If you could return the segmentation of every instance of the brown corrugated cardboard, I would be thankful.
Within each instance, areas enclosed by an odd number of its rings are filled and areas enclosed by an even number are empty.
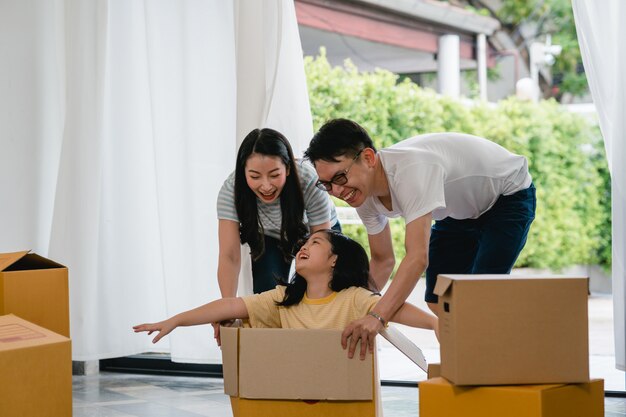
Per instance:
[[[439,275],[434,293],[439,296],[440,318],[441,376],[458,385],[495,385],[565,383],[589,382],[588,323],[587,311],[588,279],[576,277],[526,277],[502,275]]]
[[[443,378],[439,377],[419,383],[419,417],[579,417],[604,417],[604,387],[603,380],[594,380],[590,382],[577,384],[529,385],[507,386],[490,386],[468,387],[455,386]]]
[[[374,405],[372,401],[317,401],[311,400],[307,401],[287,400],[270,400],[248,399],[235,397],[231,397],[231,404],[233,412],[233,417],[354,417],[375,416]]]
[[[7,314],[13,314],[67,337],[70,335],[68,278],[68,269],[62,265],[33,253],[21,252],[0,254],[0,315]]]
[[[13,315],[0,316],[0,416],[39,417],[64,417],[72,415],[72,382],[71,347],[69,339]]]
[[[441,366],[439,363],[430,363],[432,364],[428,364],[427,378],[430,379],[435,378],[440,376]]]
[[[375,387],[377,383],[373,355],[367,354],[366,360],[348,359],[346,351],[340,347],[341,331],[336,330],[232,328],[221,327],[225,393],[231,396],[234,415],[249,416],[311,415],[342,416],[355,415],[372,417],[376,415]]]

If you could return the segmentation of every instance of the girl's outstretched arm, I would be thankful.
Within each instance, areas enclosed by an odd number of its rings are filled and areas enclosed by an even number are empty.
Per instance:
[[[437,317],[419,308],[412,304],[405,302],[391,319],[391,321],[413,327],[422,328],[432,330],[434,330],[438,340],[439,338],[438,320]]]
[[[134,332],[148,332],[149,335],[156,331],[160,332],[154,338],[152,342],[155,343],[179,326],[189,326],[213,323],[231,319],[243,319],[248,318],[248,312],[244,301],[240,298],[221,298],[191,310],[186,311],[161,322],[153,323],[149,323],[133,326]]]

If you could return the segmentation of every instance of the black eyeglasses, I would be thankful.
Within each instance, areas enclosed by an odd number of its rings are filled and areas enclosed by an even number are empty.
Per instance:
[[[329,181],[319,180],[316,182],[316,186],[320,189],[324,191],[330,192],[332,189],[332,184],[341,185],[346,184],[348,180],[347,175],[349,171],[352,167],[363,151],[363,149],[356,154],[352,160],[350,165],[342,172],[335,174]]]

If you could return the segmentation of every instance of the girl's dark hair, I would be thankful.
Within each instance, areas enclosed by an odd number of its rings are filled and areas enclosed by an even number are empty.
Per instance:
[[[257,197],[247,184],[245,173],[246,162],[251,155],[255,153],[270,156],[279,157],[287,169],[288,175],[280,196],[281,213],[282,217],[280,236],[280,247],[286,262],[292,259],[294,246],[308,231],[303,219],[304,211],[304,199],[294,156],[290,145],[286,138],[276,130],[266,128],[262,129],[255,129],[246,136],[239,148],[237,156],[235,172],[235,205],[240,224],[240,240],[242,244],[249,243],[253,260],[259,259],[265,251],[263,226],[259,218],[257,204]]]
[[[304,157],[309,159],[314,165],[316,161],[321,160],[328,162],[338,162],[338,157],[344,156],[349,159],[354,157],[357,153],[365,148],[370,148],[376,151],[376,149],[371,138],[365,129],[356,122],[346,119],[333,119],[325,123],[313,137],[308,148],[304,153]]]
[[[337,292],[350,287],[360,287],[368,289],[370,284],[369,261],[366,253],[364,249],[360,244],[339,232],[332,230],[322,230],[314,233],[325,233],[331,244],[331,250],[337,257],[332,273],[332,277],[329,286],[333,291]],[[288,307],[297,304],[302,300],[307,288],[306,280],[296,272],[290,283],[283,283],[286,287],[284,299],[276,305]]]

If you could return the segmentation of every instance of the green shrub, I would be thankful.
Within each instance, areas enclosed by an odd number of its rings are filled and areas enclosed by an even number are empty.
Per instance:
[[[381,70],[370,73],[360,73],[349,61],[342,67],[330,67],[323,50],[318,58],[304,58],[315,130],[331,118],[343,117],[355,120],[366,128],[374,140],[377,147],[385,147],[414,135],[429,132],[456,131],[485,137],[528,159],[538,198],[536,218],[529,234],[528,241],[516,264],[517,267],[558,268],[578,264],[598,264],[608,268],[610,264],[611,247],[610,202],[610,181],[601,136],[597,125],[580,116],[564,110],[555,101],[525,102],[512,98],[502,101],[494,106],[480,103],[469,105],[455,99],[440,96],[432,91],[421,88],[407,79],[401,80],[395,74]],[[400,260],[404,255],[404,223],[400,220],[392,220],[391,225],[396,259]],[[367,236],[363,226],[345,225],[343,230],[367,247]]]

